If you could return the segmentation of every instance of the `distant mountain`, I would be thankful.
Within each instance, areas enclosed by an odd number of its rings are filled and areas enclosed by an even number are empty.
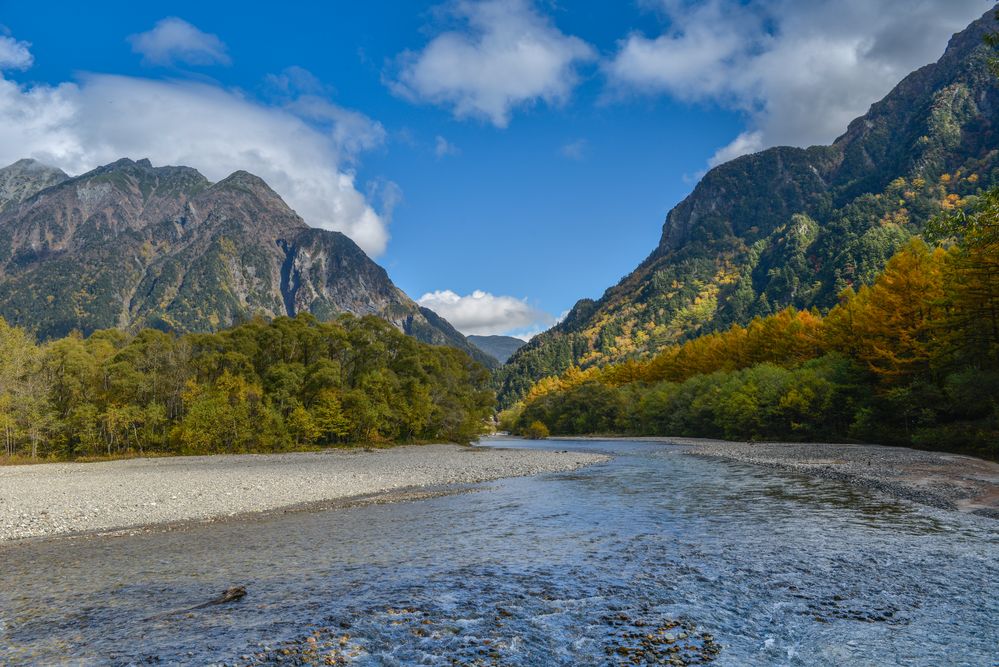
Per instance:
[[[562,322],[521,348],[497,374],[501,403],[511,404],[541,377],[561,373],[572,365],[590,366],[648,354],[668,344],[788,307],[828,309],[844,287],[871,282],[886,260],[939,211],[960,205],[965,198],[999,181],[999,89],[987,63],[994,53],[983,42],[983,35],[998,28],[992,10],[952,39],[942,59],[909,75],[830,146],[774,148],[733,160],[710,170],[687,198],[668,213],[659,245],[643,263],[597,300],[581,299]]]
[[[339,232],[310,228],[262,179],[241,170],[214,184],[194,169],[181,166],[153,167],[148,160],[123,159],[74,178],[26,159],[0,170],[0,315],[47,338],[114,327],[130,330],[149,327],[181,331],[213,331],[259,314],[268,317],[309,312],[324,320],[345,313],[378,315],[422,341],[459,347],[489,366],[496,362],[473,346],[446,321],[409,299],[355,243]]]
[[[525,341],[515,337],[496,335],[485,336],[475,335],[468,335],[467,340],[474,345],[487,354],[496,359],[501,363],[505,363],[513,354],[525,344]]]
[[[22,159],[7,167],[0,169],[0,213],[11,207],[15,206],[46,188],[56,185],[70,178],[60,170],[30,159]]]

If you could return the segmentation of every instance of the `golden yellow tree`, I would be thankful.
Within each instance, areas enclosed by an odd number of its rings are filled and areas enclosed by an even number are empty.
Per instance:
[[[921,239],[914,239],[908,246],[893,257],[873,285],[845,295],[844,302],[831,311],[826,322],[826,340],[830,347],[860,359],[885,383],[891,384],[928,371],[941,335],[940,322],[944,314],[944,268],[947,252],[939,248],[931,249]]]

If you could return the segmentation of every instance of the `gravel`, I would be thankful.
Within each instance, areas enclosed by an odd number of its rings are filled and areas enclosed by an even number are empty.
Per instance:
[[[809,475],[844,482],[891,496],[938,508],[963,511],[999,519],[999,463],[957,454],[916,450],[910,448],[860,444],[738,442],[676,438],[667,441],[690,446],[688,452],[692,454],[759,465],[782,471]]]
[[[701,438],[667,437],[566,436],[550,438],[554,440],[626,441],[653,442],[686,446],[685,453],[698,456],[753,464],[779,471],[806,475],[839,481],[899,498],[942,509],[957,510],[999,519],[999,463],[959,454],[866,444],[742,442]]]
[[[121,530],[166,523],[209,520],[415,488],[474,483],[493,479],[572,470],[608,458],[600,455],[520,449],[473,448],[450,445],[426,445],[374,450],[335,450],[318,453],[151,458],[95,463],[62,463],[0,467],[0,542],[36,537]]]

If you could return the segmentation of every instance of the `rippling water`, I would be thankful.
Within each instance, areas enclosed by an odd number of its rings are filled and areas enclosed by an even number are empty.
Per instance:
[[[685,456],[674,446],[645,443],[561,441],[526,446],[609,452],[614,460],[572,473],[506,480],[473,487],[474,492],[414,502],[289,515],[145,535],[28,543],[0,550],[0,663],[81,664],[237,664],[267,662],[375,665],[548,665],[665,664],[675,655],[692,664],[713,658],[712,643],[721,646],[713,665],[999,665],[999,522],[894,502],[832,482],[781,476],[764,469]],[[246,586],[249,595],[233,604],[183,612],[237,583]]]

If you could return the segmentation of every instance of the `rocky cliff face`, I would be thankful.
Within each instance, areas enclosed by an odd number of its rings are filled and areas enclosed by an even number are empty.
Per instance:
[[[779,147],[739,158],[710,170],[688,197],[668,213],[659,245],[639,267],[597,300],[580,300],[564,321],[517,352],[499,374],[501,401],[512,402],[540,377],[560,373],[573,364],[594,365],[647,354],[673,342],[769,313],[786,306],[827,309],[844,287],[870,282],[890,256],[939,211],[958,206],[981,189],[999,182],[999,88],[987,65],[992,52],[982,41],[985,33],[999,29],[992,10],[953,38],[941,60],[909,75],[863,116],[855,120],[832,145],[807,148]]]
[[[211,331],[259,314],[268,317],[309,312],[324,320],[342,313],[380,316],[423,341],[460,347],[485,363],[492,362],[442,319],[420,307],[393,284],[385,272],[343,233],[311,228],[261,179],[242,170],[215,184],[189,167],[154,167],[146,160],[123,159],[74,178],[24,159],[0,172],[0,314],[10,322],[30,328],[44,338],[113,327],[131,330],[149,326],[179,331]]]

